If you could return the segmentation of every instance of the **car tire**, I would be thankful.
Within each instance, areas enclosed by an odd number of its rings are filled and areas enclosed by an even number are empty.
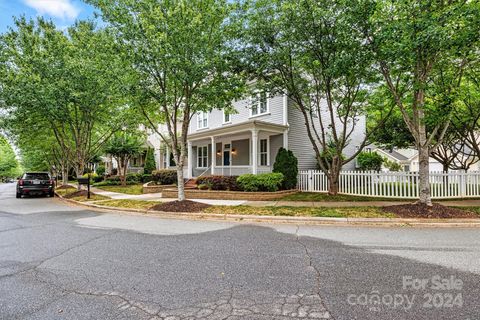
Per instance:
[[[21,194],[21,193],[17,192],[16,195],[17,200],[19,197],[20,199],[22,195]]]

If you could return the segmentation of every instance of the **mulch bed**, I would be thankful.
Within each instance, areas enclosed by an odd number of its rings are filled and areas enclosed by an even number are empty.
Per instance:
[[[429,206],[422,204],[414,203],[412,204],[395,205],[391,206],[383,207],[383,211],[396,214],[398,217],[405,218],[471,218],[479,218],[479,216],[473,212],[456,208],[444,206],[437,203],[433,203],[433,206]]]
[[[151,208],[151,210],[169,212],[200,212],[205,209],[211,206],[210,205],[198,202],[187,200],[182,201],[175,201],[158,204]]]
[[[87,197],[87,190],[79,190],[81,191],[72,192],[74,193],[69,193],[63,196],[65,198],[70,199],[75,197],[79,197],[82,196]],[[93,194],[92,192],[91,195]]]

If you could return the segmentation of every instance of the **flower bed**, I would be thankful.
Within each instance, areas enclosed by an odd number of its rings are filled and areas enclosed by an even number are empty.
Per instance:
[[[242,200],[263,201],[274,200],[279,199],[287,195],[293,194],[299,191],[295,189],[270,192],[256,192],[234,191],[216,191],[189,189],[185,189],[185,195],[187,199],[203,199],[226,200]],[[178,194],[178,189],[169,187],[171,188],[166,188],[162,191],[162,198],[177,198]]]
[[[162,185],[156,184],[156,183],[152,181],[153,182],[149,182],[143,185],[143,194],[155,193],[159,193],[163,192],[164,189],[169,188],[175,188],[175,186],[174,184]]]

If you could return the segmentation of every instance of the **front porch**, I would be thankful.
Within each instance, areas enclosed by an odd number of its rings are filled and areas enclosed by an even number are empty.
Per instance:
[[[250,121],[236,125],[227,125],[221,128],[213,130],[208,130],[191,134],[188,141],[188,156],[187,163],[186,178],[192,178],[209,175],[240,175],[248,173],[256,174],[259,173],[267,173],[272,171],[275,158],[280,147],[287,148],[288,142],[288,127],[286,126],[257,121]]]

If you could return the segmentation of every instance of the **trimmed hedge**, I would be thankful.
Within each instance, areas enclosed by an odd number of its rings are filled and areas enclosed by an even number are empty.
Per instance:
[[[177,174],[176,170],[168,169],[164,169],[160,170],[156,170],[152,172],[152,180],[157,184],[164,185],[177,184]]]
[[[199,189],[217,190],[230,191],[239,191],[240,188],[237,182],[237,176],[227,176],[215,175],[213,176],[207,176],[198,178],[196,181],[199,186]]]
[[[271,192],[278,191],[282,184],[284,177],[282,173],[265,173],[263,174],[246,174],[242,175],[237,178],[237,182],[241,189],[245,191],[255,192],[256,191],[266,191]]]

